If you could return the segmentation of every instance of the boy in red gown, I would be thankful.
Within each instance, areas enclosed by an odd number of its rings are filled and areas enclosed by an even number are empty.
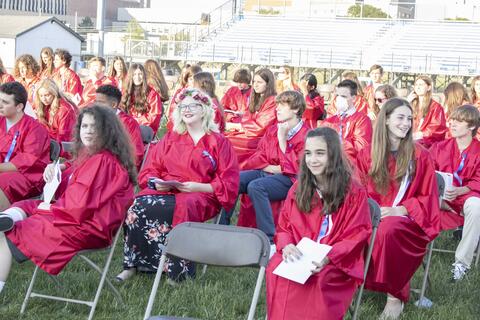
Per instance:
[[[375,90],[383,84],[382,80],[384,73],[383,67],[377,64],[373,64],[369,70],[369,74],[371,81],[364,89],[364,97],[368,103],[370,107],[368,111],[369,116],[375,114],[373,106],[375,106]]]
[[[56,49],[54,57],[54,61],[55,71],[53,75],[53,79],[61,90],[63,94],[71,100],[78,106],[82,103],[82,98],[83,88],[79,77],[70,67],[72,59],[71,54],[67,50],[63,49]]]
[[[352,163],[355,163],[357,155],[362,149],[370,145],[372,137],[372,129],[371,120],[363,113],[356,110],[354,102],[357,95],[357,84],[351,80],[344,80],[338,84],[336,90],[337,114],[324,120],[320,125],[332,127],[339,133],[344,150]]]
[[[136,120],[132,117],[121,110],[119,106],[122,97],[122,93],[116,86],[112,85],[101,85],[96,91],[96,98],[95,102],[104,105],[108,106],[114,109],[117,115],[125,127],[126,130],[133,145],[137,169],[139,169],[142,162],[145,149],[143,143],[140,126]]]
[[[455,110],[450,116],[450,131],[452,138],[434,144],[430,150],[431,155],[434,161],[436,170],[453,174],[453,186],[446,189],[442,202],[442,212],[441,217],[442,229],[451,229],[463,225],[462,238],[456,250],[452,272],[454,281],[462,280],[469,269],[480,238],[480,142],[474,138],[480,125],[480,113],[474,106],[464,105]]]
[[[233,81],[236,85],[230,87],[225,93],[221,101],[221,105],[223,106],[225,114],[226,122],[233,122],[237,123],[241,122],[242,115],[247,111],[249,99],[252,91],[251,83],[252,79],[251,72],[246,69],[239,69],[234,73]]]
[[[116,80],[105,75],[106,62],[104,58],[100,57],[94,57],[89,60],[89,65],[90,79],[86,83],[84,87],[83,94],[83,101],[80,107],[85,107],[94,102],[95,101],[96,91],[100,86],[108,84],[112,85],[117,86]]]
[[[42,174],[46,166],[50,161],[49,157],[50,141],[47,130],[39,123],[23,112],[27,101],[28,94],[24,87],[18,82],[9,82],[0,86],[0,200],[0,210],[7,208],[11,203],[31,197],[35,196],[40,194],[43,186]]]

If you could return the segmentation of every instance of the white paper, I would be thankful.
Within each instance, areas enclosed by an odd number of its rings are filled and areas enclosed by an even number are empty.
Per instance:
[[[35,119],[37,119],[37,116],[31,104],[27,100],[27,102],[24,109],[24,113],[31,117]]]
[[[282,261],[273,272],[275,274],[279,276],[301,284],[304,284],[311,275],[315,267],[312,262],[314,261],[320,263],[327,255],[332,248],[332,247],[324,244],[320,244],[308,238],[303,237],[296,247],[302,252],[302,257],[298,260],[286,262]]]
[[[453,175],[452,173],[437,171],[435,172],[439,174],[442,176],[445,183],[444,193],[441,195],[440,195],[442,198],[443,199],[445,195],[445,191],[452,188],[453,186]]]
[[[54,166],[54,176],[51,182],[46,183],[43,189],[43,195],[44,197],[43,202],[46,203],[51,203],[54,197],[56,191],[61,181],[61,171],[59,162],[57,161]]]
[[[81,96],[77,93],[72,97],[72,101],[78,106],[81,100]]]

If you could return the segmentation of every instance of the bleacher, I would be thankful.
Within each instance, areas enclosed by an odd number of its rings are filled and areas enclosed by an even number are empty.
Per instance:
[[[397,20],[362,20],[342,18],[332,19],[325,19],[301,17],[257,16],[245,16],[244,18],[231,24],[231,26],[215,32],[201,42],[196,43],[187,55],[192,60],[273,65],[287,65],[306,67],[352,69],[366,69],[375,62],[383,65],[387,71],[399,72],[470,75],[480,74],[480,24],[460,22],[424,22]]]

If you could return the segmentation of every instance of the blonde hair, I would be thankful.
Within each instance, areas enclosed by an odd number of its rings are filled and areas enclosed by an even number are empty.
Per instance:
[[[445,103],[444,105],[447,116],[449,116],[460,106],[466,103],[469,103],[470,101],[467,90],[461,83],[455,81],[448,84],[444,91],[445,99]]]
[[[476,82],[479,81],[480,81],[480,76],[476,76],[472,79],[471,84],[471,90],[472,102],[475,103],[480,99],[480,92],[476,92],[474,87]]]
[[[364,97],[364,93],[360,82],[355,72],[351,71],[346,71],[342,73],[342,79],[345,80],[349,80],[354,81],[357,85],[357,95]]]
[[[200,104],[202,107],[202,111],[203,115],[202,120],[202,128],[207,134],[211,132],[219,132],[218,125],[214,121],[214,116],[213,103],[209,96],[205,93],[195,88],[187,88],[182,91],[177,97],[176,101],[177,106],[173,112],[173,130],[179,134],[183,134],[187,132],[187,127],[185,123],[182,118],[180,105],[182,101],[188,97],[190,97]]]
[[[285,84],[283,80],[277,80],[276,83],[276,92],[281,93],[285,91],[294,90],[295,90],[295,86],[297,86],[296,82],[294,80],[294,72],[292,67],[286,66],[281,67],[285,70],[285,74],[289,76],[289,85],[285,87]]]
[[[53,80],[47,78],[41,81],[38,86],[35,93],[35,97],[36,113],[38,121],[49,126],[51,126],[53,119],[55,115],[58,111],[60,107],[60,101],[64,98],[60,90],[56,84]],[[51,104],[49,112],[49,121],[47,121],[46,116],[46,110],[45,110],[47,106],[43,104],[40,98],[39,91],[40,89],[44,89],[54,96],[54,98]]]

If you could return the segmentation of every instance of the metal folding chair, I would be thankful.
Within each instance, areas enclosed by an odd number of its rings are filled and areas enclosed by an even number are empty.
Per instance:
[[[431,286],[430,284],[429,271],[433,252],[439,252],[455,254],[455,250],[447,250],[439,248],[435,248],[434,245],[435,240],[432,240],[429,244],[427,248],[427,252],[425,260],[423,263],[424,271],[424,275],[422,281],[422,286],[420,290],[416,289],[411,290],[419,294],[419,299],[415,303],[416,306],[419,307],[427,308],[431,306],[431,302],[425,295],[427,288]],[[437,173],[436,176],[437,180],[438,192],[440,196],[440,204],[442,200],[441,196],[445,190],[445,182],[442,176]],[[477,249],[475,262],[475,266],[478,266],[480,254],[480,239]]]
[[[61,150],[59,143],[55,140],[51,139],[50,142],[50,159],[51,161],[55,161],[59,158]]]
[[[148,126],[142,125],[140,125],[141,134],[143,143],[146,146],[143,159],[140,168],[143,168],[144,163],[147,157],[149,151],[150,145],[154,138],[154,133],[152,128]]]
[[[105,248],[86,250],[81,251],[76,255],[87,263],[91,267],[101,275],[99,283],[93,300],[81,300],[49,295],[33,292],[33,287],[39,270],[39,266],[36,266],[20,311],[21,315],[25,312],[29,299],[34,297],[67,302],[86,305],[90,307],[90,312],[87,320],[93,319],[96,307],[102,290],[105,283],[105,281],[112,291],[118,302],[124,305],[123,299],[122,299],[120,294],[107,277],[109,269],[117,241],[122,230],[122,226],[120,226],[110,246]],[[99,267],[97,264],[87,257],[87,254],[108,250],[109,252],[103,268]],[[58,279],[54,276],[53,278],[58,284]]]
[[[180,319],[173,317],[164,317],[158,316],[150,318],[154,302],[167,256],[173,256],[189,260],[194,262],[229,267],[260,266],[255,288],[248,315],[248,320],[252,320],[254,316],[265,272],[266,265],[268,264],[270,247],[268,237],[261,231],[257,229],[213,224],[187,222],[179,225],[172,229],[167,237],[167,245],[164,247],[144,317],[144,319],[153,319],[157,320],[174,319]]]
[[[376,201],[370,198],[368,200],[369,205],[372,224],[372,232],[367,250],[365,257],[365,262],[364,271],[363,282],[358,291],[355,303],[352,319],[353,320],[357,319],[359,312],[362,297],[364,289],[366,276],[368,271],[375,240],[378,227],[381,218],[381,214],[380,207]]]

